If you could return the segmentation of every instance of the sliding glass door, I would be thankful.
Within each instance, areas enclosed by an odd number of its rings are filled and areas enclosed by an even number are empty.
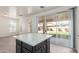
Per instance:
[[[73,14],[72,10],[67,10],[69,11],[66,11],[54,14],[41,17],[38,19],[40,20],[38,26],[38,30],[39,28],[38,33],[45,33],[51,35],[52,35],[52,37],[50,41],[51,41],[51,43],[63,46],[70,47],[72,48],[73,46]]]

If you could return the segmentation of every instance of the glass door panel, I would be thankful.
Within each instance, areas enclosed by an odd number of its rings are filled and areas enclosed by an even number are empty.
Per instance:
[[[38,33],[42,33],[43,35],[44,31],[44,19],[45,21],[44,16],[40,16],[38,22]]]
[[[47,34],[53,35],[51,36],[56,38],[56,21],[52,19],[51,20],[47,18],[46,20],[47,26],[47,32],[46,30]],[[52,16],[51,15],[51,17],[52,17]]]
[[[40,22],[38,25],[38,33],[43,33],[43,22]]]
[[[56,17],[57,27],[56,25],[57,29],[57,37],[56,44],[63,46],[69,47],[69,43],[71,39],[70,37],[71,37],[70,31],[71,32],[69,29],[71,28],[69,22],[70,24],[71,19],[70,21],[70,16],[69,11],[65,11],[67,12],[63,12],[56,15],[57,16],[59,17],[57,19]]]
[[[47,32],[46,30],[47,34],[52,35],[51,40],[50,38],[50,43],[56,44],[55,43],[55,42],[57,34],[55,33],[57,33],[57,29],[56,25],[57,23],[53,16],[54,15],[50,15],[46,17],[46,21],[47,27],[46,25],[47,29]]]
[[[47,34],[48,34],[52,35],[51,42],[53,42],[55,44],[68,47],[72,47],[71,44],[73,42],[72,38],[71,40],[72,34],[71,35],[72,31],[71,29],[74,27],[70,26],[73,24],[71,24],[72,22],[72,18],[70,17],[72,17],[71,13],[73,12],[67,11],[59,13],[52,15],[48,15],[46,19],[47,27]]]

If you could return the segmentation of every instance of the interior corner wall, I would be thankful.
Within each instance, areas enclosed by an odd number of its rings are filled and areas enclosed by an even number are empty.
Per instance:
[[[33,33],[37,33],[38,31],[38,17],[34,16],[33,16],[31,20],[31,32]]]

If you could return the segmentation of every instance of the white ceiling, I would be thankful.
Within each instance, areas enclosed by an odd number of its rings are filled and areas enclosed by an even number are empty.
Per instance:
[[[31,15],[42,12],[53,9],[57,8],[59,6],[45,6],[45,8],[40,8],[40,6],[17,6],[16,9],[17,13],[16,13],[18,17],[18,15],[21,16],[26,16]],[[0,16],[8,15],[9,13],[9,6],[0,6]]]
[[[18,13],[18,14],[22,14],[28,16],[28,15],[32,15],[38,13],[52,9],[57,8],[56,6],[45,6],[45,8],[40,8],[40,6],[29,6],[31,7],[28,6],[26,7],[17,7]]]
[[[3,16],[8,14],[8,7],[4,7],[6,6],[2,7],[4,6],[0,6],[0,16]]]

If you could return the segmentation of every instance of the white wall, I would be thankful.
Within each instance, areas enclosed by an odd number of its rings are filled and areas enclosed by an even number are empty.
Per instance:
[[[76,14],[75,27],[76,27],[75,30],[76,34],[76,38],[75,43],[76,49],[79,53],[79,7],[77,7],[76,10]]]
[[[8,15],[9,16],[4,17],[6,16],[0,16],[0,37],[2,37],[14,35],[19,34],[23,34],[28,32],[28,21],[30,21],[25,18],[27,17],[19,16],[19,18],[16,14],[16,7],[12,7],[14,6],[10,7],[9,8],[8,12],[9,10]],[[12,23],[10,22],[15,23],[16,27],[14,29],[14,26],[10,24]]]
[[[7,17],[0,17],[0,37],[8,36],[16,34],[16,30],[15,32],[10,32],[10,22],[12,21],[16,22],[16,19],[14,19]]]
[[[19,34],[23,34],[28,32],[28,26],[29,20],[28,20],[25,18],[24,17],[22,18],[17,19],[13,18],[6,17],[0,16],[0,37],[2,37],[14,35]],[[12,22],[15,22],[16,24],[16,29],[15,27],[16,31],[15,32],[13,31],[14,30],[10,31],[10,27],[13,27],[9,24]]]
[[[28,32],[28,26],[29,20],[28,20],[24,17],[19,17],[19,20],[18,25],[19,25],[18,29],[19,33],[18,31],[19,34],[26,33]]]

